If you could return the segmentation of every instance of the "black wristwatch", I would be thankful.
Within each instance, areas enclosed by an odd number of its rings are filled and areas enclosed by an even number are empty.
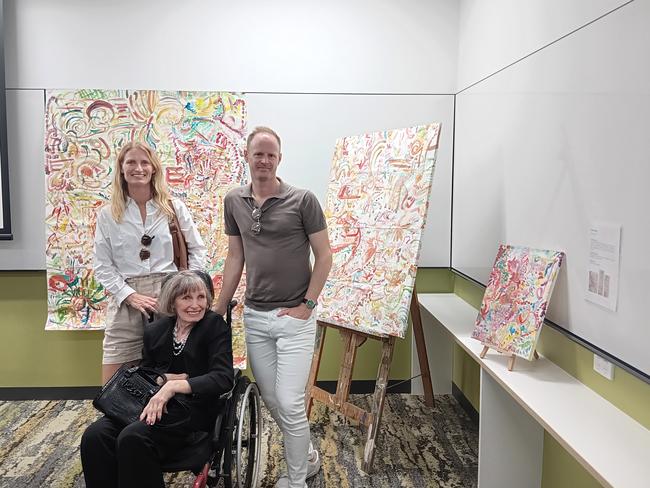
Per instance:
[[[305,298],[302,299],[302,303],[304,303],[309,310],[311,310],[315,308],[317,304],[317,302],[316,301]]]

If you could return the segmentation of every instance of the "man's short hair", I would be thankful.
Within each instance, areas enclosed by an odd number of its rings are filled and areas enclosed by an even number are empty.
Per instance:
[[[278,143],[279,149],[281,149],[281,141],[279,135],[275,131],[268,127],[262,126],[256,126],[250,133],[247,138],[247,143],[246,147],[249,148],[253,139],[257,134],[264,133],[268,134],[272,136],[276,139]]]

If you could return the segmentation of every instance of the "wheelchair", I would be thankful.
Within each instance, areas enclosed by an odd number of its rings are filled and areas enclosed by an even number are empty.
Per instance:
[[[172,459],[164,459],[162,468],[164,472],[192,471],[197,476],[192,486],[194,488],[217,487],[221,481],[223,488],[254,488],[257,484],[260,460],[262,423],[261,414],[261,399],[257,385],[244,376],[239,370],[235,370],[235,380],[233,389],[221,396],[216,405],[220,412],[217,418],[212,432],[198,434],[191,444],[174,454]]]
[[[240,370],[234,369],[234,387],[221,396],[215,404],[218,413],[212,433],[197,433],[191,443],[175,453],[171,458],[163,459],[162,466],[163,472],[192,471],[196,476],[192,488],[216,487],[220,484],[225,488],[256,488],[260,462],[262,425],[260,392],[256,384],[242,374]],[[227,307],[226,321],[229,326],[232,321],[232,309],[238,304],[234,299]],[[207,280],[208,287],[213,288],[209,275],[201,272],[196,272]]]

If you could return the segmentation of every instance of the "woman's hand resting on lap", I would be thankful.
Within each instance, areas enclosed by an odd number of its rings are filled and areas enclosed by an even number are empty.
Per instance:
[[[166,406],[169,400],[174,396],[175,392],[170,382],[164,384],[161,388],[149,401],[143,410],[140,416],[140,420],[144,422],[148,425],[153,425],[162,418],[163,413],[167,412]]]

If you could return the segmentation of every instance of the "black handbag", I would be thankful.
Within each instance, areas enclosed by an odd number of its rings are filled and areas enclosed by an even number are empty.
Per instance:
[[[162,378],[162,384],[166,383],[166,376],[152,369],[133,366],[123,365],[109,380],[102,388],[100,392],[93,401],[93,406],[110,418],[124,425],[137,421],[151,397],[155,395],[161,387],[157,382],[157,378]],[[162,419],[154,424],[162,427],[177,427],[189,422],[190,418],[188,406],[175,397],[168,400],[167,407],[168,413],[163,414]]]

